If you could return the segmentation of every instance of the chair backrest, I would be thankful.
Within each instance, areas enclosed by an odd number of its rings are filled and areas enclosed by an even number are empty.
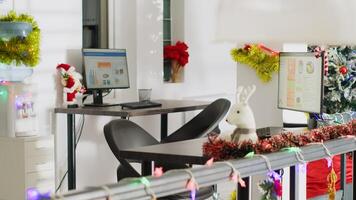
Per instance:
[[[138,147],[151,145],[159,143],[158,141],[143,129],[132,121],[120,119],[118,119],[110,122],[104,126],[104,132],[105,138],[111,150],[115,156],[119,161],[121,165],[125,166],[125,170],[128,174],[132,174],[128,178],[134,174],[140,175],[136,171],[130,164],[127,160],[120,158],[119,153],[120,155],[120,150]]]
[[[197,115],[192,119],[176,131],[170,135],[165,139],[161,142],[172,142],[185,140],[197,138],[205,136],[214,130],[227,113],[229,109],[231,104],[229,100],[221,98],[221,99],[216,100],[209,105]]]

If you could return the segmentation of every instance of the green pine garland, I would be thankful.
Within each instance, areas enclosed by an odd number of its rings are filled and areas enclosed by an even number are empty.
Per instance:
[[[356,111],[356,46],[330,46],[325,49],[327,54],[328,66],[328,70],[324,78],[324,97],[323,102],[324,112],[330,114],[346,112],[351,111]],[[309,51],[315,51],[317,48],[317,46],[309,46]],[[340,70],[343,66],[347,71],[341,74]]]
[[[272,78],[273,73],[278,71],[279,67],[279,56],[276,56],[270,55],[264,51],[256,45],[250,45],[250,47],[248,48],[238,48],[240,49],[235,48],[231,50],[231,55],[233,60],[240,63],[245,64],[256,70],[257,75],[261,80],[263,82],[269,82]]]
[[[263,194],[261,198],[261,200],[278,200],[277,196],[273,194],[273,190],[274,186],[273,182],[269,180],[266,180],[262,181],[259,185],[259,186],[261,190],[262,193],[263,191]]]
[[[356,107],[352,107],[352,102],[356,102],[356,93],[355,95],[356,87],[356,68],[355,64],[356,60],[356,48],[349,46],[339,46],[337,47],[332,47],[327,49],[328,54],[329,68],[328,73],[325,78],[324,85],[325,86],[324,93],[325,97],[324,102],[325,109],[327,113],[337,113],[344,112],[356,109]],[[347,74],[341,74],[339,70],[341,66],[345,66],[347,70]]]
[[[7,22],[26,22],[31,24],[33,29],[26,38],[22,38],[16,37],[12,38],[8,41],[5,41],[0,38],[0,62],[9,65],[15,62],[17,66],[22,65],[22,64],[27,66],[34,67],[39,63],[40,57],[39,59],[40,49],[40,30],[38,25],[31,15],[23,14],[17,15],[14,11],[10,11],[6,16],[0,17],[0,21]]]

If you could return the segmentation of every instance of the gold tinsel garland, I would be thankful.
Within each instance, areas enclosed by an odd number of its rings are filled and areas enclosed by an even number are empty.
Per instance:
[[[243,48],[235,48],[231,50],[231,55],[233,60],[240,63],[245,64],[256,70],[256,75],[260,78],[262,82],[268,82],[272,79],[272,75],[273,73],[278,71],[279,67],[279,58],[278,53],[271,50],[262,45],[247,45]]]
[[[40,46],[40,30],[36,21],[30,15],[24,14],[17,15],[14,11],[10,11],[6,16],[0,17],[0,22],[26,22],[32,25],[32,31],[25,38],[15,37],[11,38],[9,41],[5,41],[0,38],[0,63],[8,64],[9,65],[13,63],[13,61],[17,65],[21,65],[21,64],[32,67],[36,66],[39,62]]]

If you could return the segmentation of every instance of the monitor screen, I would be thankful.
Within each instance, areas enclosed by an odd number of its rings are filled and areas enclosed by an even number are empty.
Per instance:
[[[129,88],[129,78],[127,62],[127,54],[125,49],[83,49],[83,58],[84,70],[85,84],[88,89],[106,89],[125,88]]]
[[[278,87],[278,108],[314,113],[321,113],[323,93],[323,73],[324,69],[323,62],[323,56],[316,57],[314,53],[280,53],[280,63]]]

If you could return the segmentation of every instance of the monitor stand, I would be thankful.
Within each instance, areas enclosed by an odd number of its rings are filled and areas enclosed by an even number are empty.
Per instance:
[[[93,103],[89,104],[84,104],[84,106],[95,107],[107,107],[114,106],[118,106],[121,104],[115,104],[103,103],[103,99],[102,90],[94,90],[92,91],[93,93]]]

